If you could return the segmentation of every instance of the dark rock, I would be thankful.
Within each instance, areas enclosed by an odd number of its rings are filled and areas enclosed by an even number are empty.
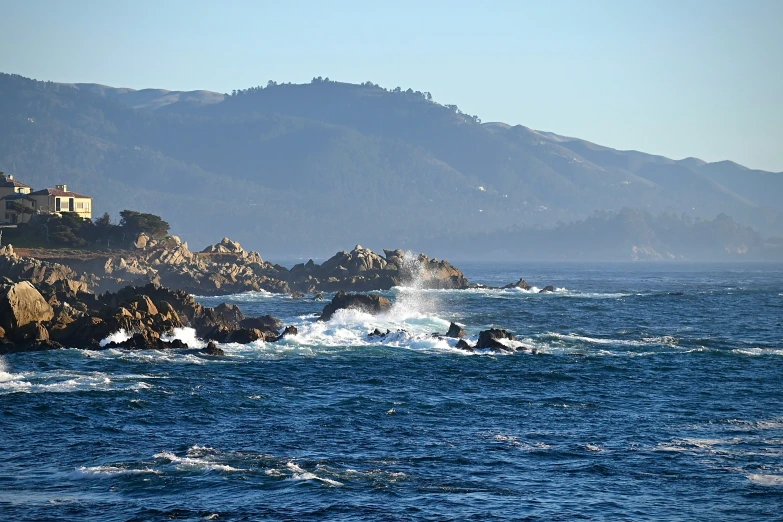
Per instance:
[[[518,288],[525,290],[530,290],[531,286],[524,280],[526,279],[521,278],[517,283],[505,285],[503,288],[505,289]]]
[[[223,350],[217,347],[217,345],[213,342],[209,342],[206,348],[203,349],[201,353],[212,356],[224,356],[225,354]]]
[[[467,337],[467,333],[460,326],[453,322],[452,322],[447,333],[446,332],[446,337],[455,338],[460,338]]]
[[[455,348],[462,349],[468,351],[475,351],[475,349],[468,343],[463,339],[461,339],[456,343]]]
[[[313,298],[314,301],[323,301],[324,299],[324,295],[321,293],[316,293]]]
[[[287,326],[284,330],[275,340],[276,341],[282,340],[285,337],[290,336],[294,336],[298,335],[298,329],[294,326]]]
[[[42,341],[48,341],[50,338],[47,328],[42,324],[38,322],[33,323],[29,323],[12,331],[10,338],[17,343],[32,343]]]
[[[261,330],[255,329],[239,328],[241,329],[235,330],[230,332],[225,342],[231,342],[241,344],[247,344],[259,340],[259,339],[264,340],[265,338],[264,334]]]
[[[477,349],[491,349],[489,350],[504,352],[513,351],[515,350],[498,341],[499,339],[516,340],[516,338],[505,330],[499,329],[490,329],[479,333],[478,341],[475,347]]]
[[[276,334],[284,325],[281,320],[271,315],[265,315],[260,317],[254,317],[246,318],[240,321],[239,326],[243,328],[255,328],[264,331],[275,331]]]
[[[555,291],[554,287],[552,285],[548,285],[539,291],[539,293],[551,293]]]
[[[292,299],[300,299],[305,297],[305,295],[303,292],[295,291],[290,294]]]
[[[356,294],[347,294],[343,291],[339,291],[332,300],[331,303],[325,306],[319,320],[324,321],[329,320],[336,311],[342,309],[356,309],[373,314],[377,314],[388,310],[391,306],[391,302],[386,298],[378,295]]]

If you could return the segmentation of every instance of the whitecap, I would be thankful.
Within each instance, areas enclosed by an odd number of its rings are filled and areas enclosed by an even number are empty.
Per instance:
[[[114,342],[119,344],[128,341],[132,336],[124,329],[120,329],[120,330],[111,334],[104,339],[100,341],[99,346],[104,347],[110,343]]]
[[[292,462],[288,462],[286,465],[287,469],[293,472],[292,479],[297,480],[316,480],[335,487],[343,486],[344,484],[335,480],[318,476],[313,473],[306,471],[299,466]]]
[[[148,468],[135,469],[109,465],[104,465],[102,466],[95,466],[89,467],[81,466],[75,469],[74,473],[72,475],[73,478],[98,478],[115,476],[120,475],[151,474],[162,474],[159,470]]]
[[[166,460],[175,465],[178,470],[184,470],[193,469],[209,471],[230,472],[243,472],[249,470],[236,468],[232,466],[214,461],[207,457],[202,458],[196,457],[180,457],[173,453],[168,451],[163,451],[153,455],[153,458]]]
[[[196,334],[195,329],[188,327],[178,327],[173,329],[173,331],[165,335],[161,335],[161,340],[168,342],[175,340],[178,340],[186,344],[190,348],[202,348],[206,347],[207,343],[200,339]]]
[[[757,474],[749,474],[745,476],[752,482],[759,485],[764,486],[783,486],[783,475]]]

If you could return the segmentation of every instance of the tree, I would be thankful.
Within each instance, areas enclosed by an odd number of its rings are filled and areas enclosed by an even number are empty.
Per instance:
[[[154,238],[161,238],[167,235],[170,227],[168,223],[162,220],[160,216],[128,210],[120,212],[121,216],[120,227],[132,235],[138,235],[144,232]]]
[[[111,217],[110,215],[107,211],[104,215],[94,220],[96,226],[101,227],[107,227],[111,226]]]

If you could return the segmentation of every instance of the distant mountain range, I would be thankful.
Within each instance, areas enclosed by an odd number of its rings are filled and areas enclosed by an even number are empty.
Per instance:
[[[94,215],[126,208],[163,215],[174,230],[199,247],[227,235],[266,255],[326,255],[359,243],[372,247],[423,247],[432,242],[459,247],[462,238],[503,237],[504,231],[543,229],[584,219],[597,211],[617,212],[626,207],[640,209],[642,216],[672,215],[711,220],[722,213],[756,229],[764,237],[783,231],[783,174],[751,170],[729,161],[708,164],[695,158],[675,160],[634,151],[619,151],[575,138],[499,123],[485,123],[451,105],[439,105],[426,93],[314,79],[309,85],[275,84],[223,94],[206,91],[133,90],[92,84],[59,84],[0,73],[0,169],[37,188],[63,183],[94,198]]]

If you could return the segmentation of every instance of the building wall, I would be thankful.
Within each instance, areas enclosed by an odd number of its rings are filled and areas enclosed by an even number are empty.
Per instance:
[[[26,187],[4,187],[0,186],[0,198],[13,194],[17,193],[28,194],[31,192],[31,189]]]
[[[6,200],[0,198],[0,223],[5,224],[10,224],[25,223],[29,222],[33,214],[24,213],[20,214],[15,211],[8,208],[9,204],[13,201],[17,202],[34,211],[37,210],[37,202],[24,199]]]
[[[92,219],[92,198],[72,198],[64,196],[42,195],[30,196],[36,200],[38,211],[51,213],[58,212],[75,212],[83,218]],[[73,200],[73,208],[71,211],[71,200]]]

